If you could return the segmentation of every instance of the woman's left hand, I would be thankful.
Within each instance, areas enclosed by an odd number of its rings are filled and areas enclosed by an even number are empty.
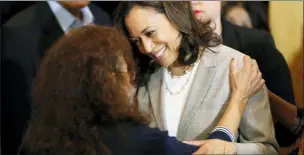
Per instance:
[[[194,155],[209,154],[236,154],[236,146],[231,142],[229,142],[217,139],[209,139],[207,140],[200,140],[188,141],[184,141],[184,143],[192,145],[199,146],[200,148],[194,153],[193,153]]]
[[[243,61],[243,67],[239,71],[237,68],[237,63],[235,59],[233,59],[230,65],[229,79],[230,87],[232,95],[238,94],[236,95],[242,99],[247,99],[251,96],[258,92],[261,89],[265,82],[262,78],[262,75],[260,71],[256,61],[251,59],[249,56],[244,56]]]

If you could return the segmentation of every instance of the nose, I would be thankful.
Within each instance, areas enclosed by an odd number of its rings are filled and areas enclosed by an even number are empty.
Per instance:
[[[142,40],[142,44],[140,48],[140,51],[145,54],[147,54],[151,53],[154,46],[153,41],[149,38],[143,38]]]

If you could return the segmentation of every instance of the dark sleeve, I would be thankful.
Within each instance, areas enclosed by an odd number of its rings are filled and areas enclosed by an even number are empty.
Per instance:
[[[265,83],[268,89],[285,100],[294,105],[295,105],[294,93],[293,92],[292,81],[290,71],[287,63],[284,57],[280,51],[275,47],[275,44],[273,39],[271,35],[267,33],[264,37],[265,43],[264,42],[263,52],[259,54],[259,56],[257,60],[262,73],[265,80]]]
[[[147,126],[144,126],[144,125],[139,128],[135,130],[134,129],[134,134],[137,135],[136,141],[134,143],[138,144],[135,149],[141,149],[142,154],[151,154],[156,155],[160,154],[165,155],[190,155],[196,151],[199,147],[191,145],[186,144],[179,141],[174,137],[172,137],[168,136],[168,132],[166,131],[160,131],[159,129],[155,128],[150,128]]]
[[[176,139],[176,137],[172,137],[168,136],[168,132],[166,131],[161,131],[157,128],[150,128],[147,126],[142,126],[133,133],[136,134],[141,137],[140,138],[141,142],[136,142],[140,144],[141,152],[148,154],[156,154],[177,155],[190,155],[198,150],[200,148],[197,146],[189,145],[182,142]],[[230,142],[232,141],[230,136],[225,132],[222,130],[216,130],[210,134],[208,138],[209,139],[218,139]]]
[[[233,140],[234,139],[230,136],[229,135],[228,133],[223,131],[224,130],[218,130],[214,131],[209,135],[207,139],[217,139],[225,141],[232,142]]]
[[[282,54],[278,50],[275,46],[274,40],[271,35],[267,33],[264,37],[263,42],[264,44],[262,52],[257,59],[259,66],[265,80],[265,83],[268,89],[288,102],[295,105],[294,93],[293,92],[292,81],[290,71],[286,61]],[[295,141],[297,137],[293,135],[294,134],[281,123],[279,122],[275,124],[275,129],[276,139],[281,147],[292,145]]]

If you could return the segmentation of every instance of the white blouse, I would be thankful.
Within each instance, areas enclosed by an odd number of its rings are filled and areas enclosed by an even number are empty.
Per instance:
[[[166,126],[168,130],[169,136],[176,136],[180,119],[181,116],[192,84],[200,61],[199,61],[194,64],[192,70],[181,76],[177,77],[172,77],[171,75],[166,68],[163,68],[163,83],[162,92],[163,100],[165,111],[165,118]]]

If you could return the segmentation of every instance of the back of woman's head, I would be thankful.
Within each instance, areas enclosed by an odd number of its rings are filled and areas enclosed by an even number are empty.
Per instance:
[[[96,153],[94,149],[95,145],[99,147],[102,143],[98,136],[97,130],[99,126],[106,126],[120,119],[130,118],[140,123],[142,117],[132,106],[129,102],[127,93],[125,87],[131,81],[126,81],[125,75],[134,71],[134,66],[129,43],[115,28],[96,26],[91,25],[75,29],[58,40],[52,48],[48,51],[43,60],[34,83],[32,96],[34,107],[33,115],[27,132],[24,138],[24,144],[27,151],[33,152],[45,149],[52,153],[62,153],[66,150],[66,154],[74,154],[83,153],[92,154]],[[127,63],[128,72],[121,72],[119,64]]]
[[[128,38],[129,35],[125,20],[128,15],[132,9],[136,6],[142,8],[153,8],[159,13],[165,14],[167,18],[174,27],[176,29],[179,31],[181,36],[182,36],[182,40],[178,50],[179,54],[177,60],[179,64],[184,65],[189,65],[194,63],[197,59],[199,54],[199,50],[200,46],[207,48],[210,47],[217,46],[220,42],[220,37],[213,32],[215,30],[210,27],[211,20],[207,20],[203,22],[197,20],[193,14],[190,2],[176,1],[124,1],[126,2],[121,2],[115,11],[115,16],[114,21],[117,27],[119,27]],[[155,71],[155,66],[151,66],[148,62],[152,59],[142,54],[141,54],[135,46],[134,51],[135,58],[138,63],[139,73],[137,78],[140,85],[147,82],[149,76],[144,74],[150,74]]]

